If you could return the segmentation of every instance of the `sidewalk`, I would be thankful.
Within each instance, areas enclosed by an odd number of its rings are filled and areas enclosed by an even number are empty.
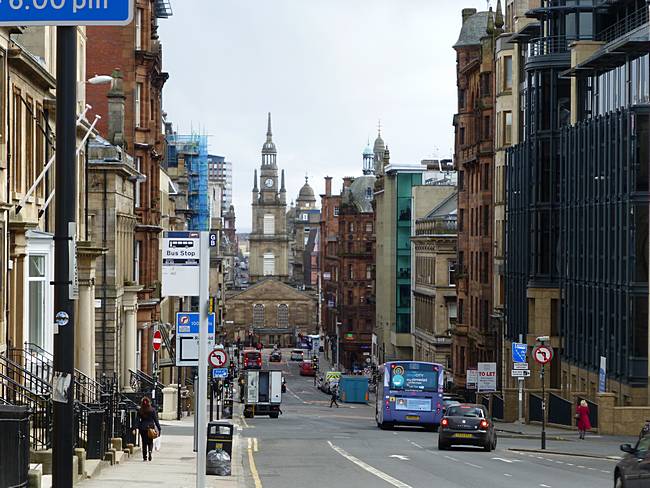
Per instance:
[[[117,465],[104,469],[96,478],[85,480],[78,485],[83,488],[111,488],[135,486],[140,482],[153,486],[175,488],[195,488],[196,457],[193,451],[193,417],[189,416],[179,421],[162,421],[162,444],[160,452],[154,452],[152,462],[143,462],[139,453],[123,464]],[[242,488],[246,486],[243,465],[243,452],[240,438],[236,429],[233,448],[232,475],[228,477],[214,476],[207,476],[206,486],[210,488]]]
[[[543,452],[551,454],[592,457],[607,459],[617,459],[621,457],[620,445],[625,443],[636,444],[636,437],[598,435],[587,433],[586,440],[580,440],[577,431],[573,431],[550,427],[546,427],[547,449],[541,451],[541,425],[496,422],[497,433],[500,438],[517,439],[521,440],[521,447],[512,447],[508,449],[526,452]]]

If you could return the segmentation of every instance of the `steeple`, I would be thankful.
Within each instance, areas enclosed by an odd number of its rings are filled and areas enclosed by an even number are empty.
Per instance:
[[[266,141],[263,146],[262,151],[262,167],[266,167],[275,168],[276,166],[277,149],[272,139],[271,117],[271,113],[269,111],[268,116],[267,130],[266,137]]]
[[[373,151],[370,146],[368,138],[367,145],[363,153],[363,164],[362,171],[364,175],[369,175],[374,174],[375,170],[374,165],[374,155]]]

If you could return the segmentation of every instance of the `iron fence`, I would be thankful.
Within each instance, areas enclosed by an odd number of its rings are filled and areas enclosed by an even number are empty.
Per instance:
[[[543,418],[542,397],[529,393],[528,397],[529,409],[528,408],[529,421],[535,421],[542,422]]]
[[[573,422],[574,411],[572,402],[563,398],[556,394],[549,392],[548,407],[548,422],[559,425],[572,426]]]

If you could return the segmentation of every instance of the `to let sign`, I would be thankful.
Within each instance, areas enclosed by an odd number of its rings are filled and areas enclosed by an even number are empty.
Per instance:
[[[65,26],[88,25],[127,25],[133,20],[133,0],[2,0],[0,4],[0,25],[18,25],[22,26],[37,25]]]
[[[487,391],[496,391],[497,385],[497,368],[495,362],[486,362],[484,363],[478,363],[478,391],[484,392]]]

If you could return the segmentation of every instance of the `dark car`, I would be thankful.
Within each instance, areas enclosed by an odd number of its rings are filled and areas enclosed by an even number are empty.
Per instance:
[[[650,486],[650,422],[643,429],[635,446],[634,447],[629,444],[624,444],[620,446],[621,450],[626,453],[616,466],[614,472],[614,488],[640,488]]]
[[[269,358],[269,362],[281,362],[282,358],[282,354],[281,351],[277,350],[276,350],[272,352]]]
[[[439,450],[445,450],[454,445],[466,445],[483,447],[484,450],[488,452],[496,448],[497,442],[497,437],[493,422],[489,417],[487,410],[483,405],[469,404],[461,404],[449,406],[439,426],[438,446]]]

